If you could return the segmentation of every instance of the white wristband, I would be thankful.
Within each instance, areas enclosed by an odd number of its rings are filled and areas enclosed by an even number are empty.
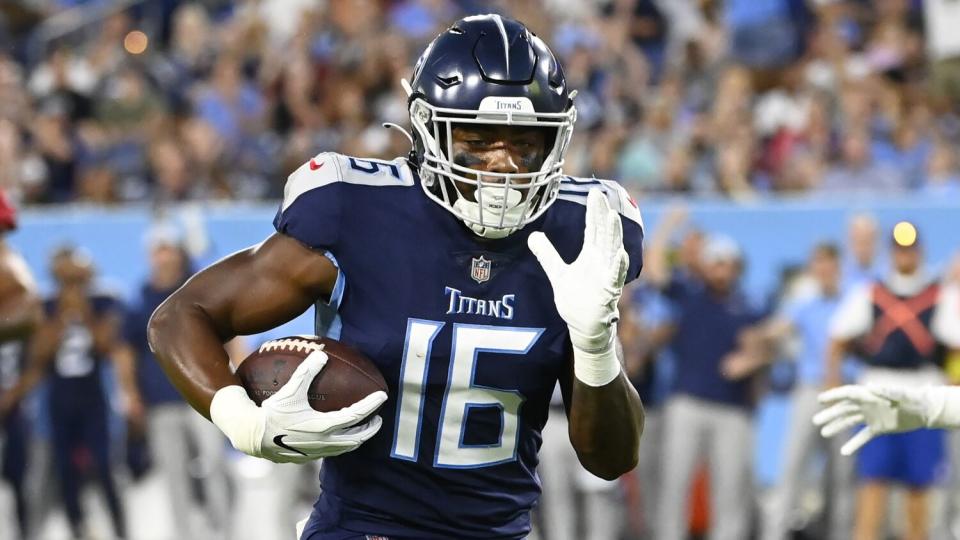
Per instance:
[[[573,348],[574,362],[574,374],[577,379],[588,386],[595,387],[605,386],[617,378],[621,372],[621,365],[617,355],[616,338],[612,334],[609,346],[597,352],[589,352],[581,350],[576,347]]]
[[[261,448],[265,425],[263,418],[263,412],[248,396],[245,389],[238,385],[231,385],[220,389],[215,393],[210,406],[210,419],[229,439],[234,447],[238,450],[252,456],[261,457]]]
[[[927,395],[928,407],[926,421],[927,426],[931,428],[960,428],[960,387],[954,386],[933,386],[923,390]]]

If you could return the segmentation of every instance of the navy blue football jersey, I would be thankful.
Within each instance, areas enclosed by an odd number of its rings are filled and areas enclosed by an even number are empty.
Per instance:
[[[318,531],[338,529],[402,539],[467,538],[523,538],[530,530],[529,512],[538,498],[537,455],[551,395],[560,375],[571,372],[568,329],[557,313],[549,280],[526,244],[531,232],[543,231],[568,263],[577,258],[583,241],[586,194],[590,188],[600,188],[622,217],[625,247],[630,259],[628,279],[634,279],[641,270],[643,229],[639,210],[620,185],[606,180],[564,178],[558,200],[541,218],[504,239],[483,240],[423,193],[418,176],[403,158],[387,161],[361,159],[323,152],[289,176],[275,229],[328,256],[340,270],[333,297],[316,305],[317,332],[358,348],[375,362],[388,383],[389,399],[379,412],[385,423],[378,434],[355,451],[323,462],[322,492],[302,539]]]
[[[102,365],[105,360],[95,348],[94,337],[91,329],[87,324],[77,321],[65,325],[59,346],[53,358],[49,393],[51,407],[55,410],[70,411],[80,407],[104,408],[107,402],[106,393],[102,384]],[[92,293],[89,300],[95,317],[102,317],[121,312],[122,306],[114,296],[101,293]],[[45,301],[44,308],[48,317],[55,316],[57,309],[57,301],[55,297]]]

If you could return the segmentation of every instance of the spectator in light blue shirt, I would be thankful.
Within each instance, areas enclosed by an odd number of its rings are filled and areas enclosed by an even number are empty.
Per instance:
[[[937,197],[952,196],[960,196],[960,176],[953,150],[947,145],[937,145],[929,157],[924,182],[919,191],[924,194]]]
[[[781,540],[787,538],[792,524],[804,518],[798,512],[800,489],[806,485],[805,475],[818,451],[823,451],[830,461],[831,473],[830,495],[834,501],[831,507],[828,538],[839,540],[849,538],[852,530],[852,461],[840,459],[837,449],[828,448],[833,442],[821,439],[811,421],[812,416],[818,409],[817,394],[823,389],[826,373],[826,355],[829,342],[828,325],[840,302],[840,261],[839,250],[834,244],[821,244],[815,247],[809,261],[808,272],[816,286],[815,293],[791,301],[770,321],[764,325],[764,336],[773,343],[782,344],[794,335],[799,341],[799,349],[795,357],[797,366],[797,383],[792,396],[792,410],[788,431],[783,473],[774,493],[774,501],[765,520],[763,540]]]
[[[264,101],[259,89],[244,78],[241,65],[238,59],[225,55],[219,59],[213,70],[213,75],[209,86],[199,93],[196,104],[197,114],[213,127],[216,131],[227,143],[233,150],[247,138],[252,137],[262,126],[265,109]]]
[[[841,144],[841,161],[826,172],[818,188],[821,193],[865,192],[886,193],[894,193],[906,191],[910,184],[903,164],[877,161],[873,156],[868,133],[863,130],[853,129],[844,135]]]

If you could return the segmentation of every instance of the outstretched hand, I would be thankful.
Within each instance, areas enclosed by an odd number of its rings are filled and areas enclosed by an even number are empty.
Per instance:
[[[564,262],[549,239],[541,232],[532,233],[528,240],[528,246],[540,263],[552,285],[556,305],[560,315],[568,325],[573,346],[583,351],[592,352],[603,350],[611,345],[614,324],[619,318],[618,304],[625,280],[628,266],[628,257],[623,245],[623,234],[621,220],[618,212],[612,210],[606,197],[599,189],[593,188],[588,192],[583,246],[577,259],[569,265]]]
[[[819,401],[828,407],[813,416],[814,425],[821,426],[821,436],[832,437],[858,425],[865,425],[842,446],[841,453],[849,457],[877,435],[914,430],[927,426],[928,404],[923,388],[908,388],[854,385],[847,385],[828,390],[820,394]]]

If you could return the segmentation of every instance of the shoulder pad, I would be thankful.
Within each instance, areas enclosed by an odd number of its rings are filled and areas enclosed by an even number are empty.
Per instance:
[[[330,152],[323,152],[313,157],[290,174],[285,185],[282,210],[286,209],[301,195],[314,189],[338,182],[360,185],[390,187],[408,187],[414,185],[413,174],[404,158],[400,157],[390,161],[374,159],[363,159]]]
[[[591,188],[600,189],[607,197],[611,208],[619,212],[623,217],[636,223],[643,229],[643,223],[640,211],[637,204],[625,189],[617,181],[592,178],[579,178],[564,176],[561,181],[558,198],[584,205],[586,204],[586,196]]]

